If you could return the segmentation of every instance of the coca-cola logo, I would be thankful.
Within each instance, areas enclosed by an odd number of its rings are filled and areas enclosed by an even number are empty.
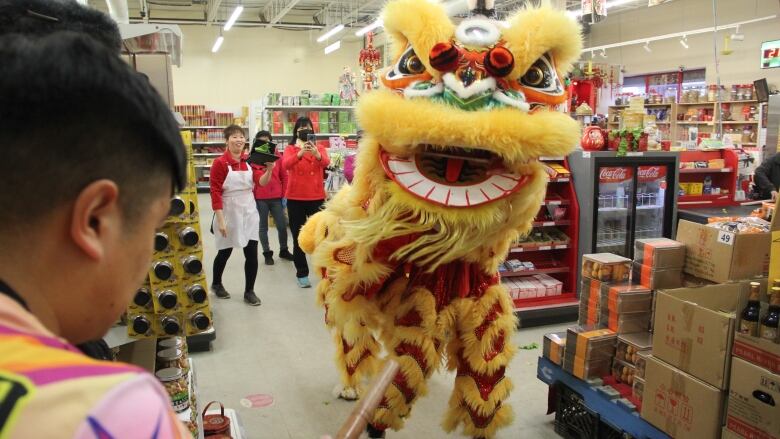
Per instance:
[[[629,168],[621,167],[603,167],[600,170],[599,180],[603,182],[614,182],[625,181],[631,178],[630,172]]]
[[[638,168],[638,177],[640,181],[648,181],[657,180],[666,176],[666,168],[661,166],[644,166]]]

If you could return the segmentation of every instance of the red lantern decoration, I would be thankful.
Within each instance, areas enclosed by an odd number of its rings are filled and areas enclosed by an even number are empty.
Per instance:
[[[366,35],[366,43],[364,48],[360,50],[359,58],[359,62],[361,70],[361,74],[363,81],[363,90],[367,91],[377,88],[377,71],[380,66],[380,52],[373,47],[373,33],[369,31]]]
[[[604,149],[605,144],[605,140],[604,135],[602,131],[599,127],[595,126],[588,126],[585,127],[581,141],[581,145],[584,150],[589,151],[599,151]]]

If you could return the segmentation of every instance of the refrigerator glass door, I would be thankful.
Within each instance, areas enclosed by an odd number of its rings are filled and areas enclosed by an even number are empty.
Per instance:
[[[665,215],[667,210],[665,193],[668,186],[667,176],[669,175],[669,165],[646,165],[637,167],[637,188],[635,200],[636,212],[634,239],[656,238],[664,236]]]
[[[603,166],[598,169],[598,191],[596,195],[597,219],[595,226],[595,253],[613,253],[629,258],[632,245],[630,232],[632,205],[634,198],[634,180],[633,175],[635,167],[631,166]]]

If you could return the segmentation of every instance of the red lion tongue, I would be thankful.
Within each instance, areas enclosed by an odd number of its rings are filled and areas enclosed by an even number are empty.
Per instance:
[[[464,163],[464,159],[448,158],[447,160],[446,173],[445,177],[447,182],[454,183],[458,181]]]

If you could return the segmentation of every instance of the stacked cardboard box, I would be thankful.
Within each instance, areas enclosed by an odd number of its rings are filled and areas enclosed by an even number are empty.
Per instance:
[[[594,326],[586,325],[568,327],[566,338],[566,347],[564,353],[563,369],[584,380],[602,377],[610,373],[610,369],[615,352],[616,333],[608,329],[600,329]]]
[[[547,358],[557,365],[561,366],[564,360],[567,331],[560,331],[562,332],[557,332],[545,334],[543,341],[543,356]]]
[[[537,275],[522,277],[512,277],[502,278],[502,282],[509,290],[510,295],[513,300],[562,295],[562,282],[546,274],[539,274]]]
[[[601,312],[602,288],[614,283],[622,283],[629,280],[631,260],[623,257],[609,253],[585,254],[582,261],[579,315],[579,324],[595,325],[599,323]]]
[[[628,283],[613,285],[604,285],[601,290],[601,306],[600,323],[602,327],[606,327],[619,334],[648,332],[652,311],[653,292],[644,286]]]
[[[635,256],[632,273],[632,281],[651,289],[677,288],[682,286],[682,270],[685,263],[686,248],[684,243],[665,238],[635,240]]]

